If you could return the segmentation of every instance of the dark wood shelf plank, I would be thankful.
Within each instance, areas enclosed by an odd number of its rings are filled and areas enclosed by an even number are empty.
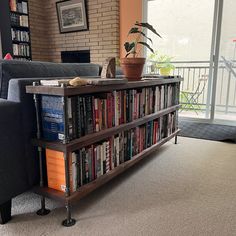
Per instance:
[[[107,138],[124,131],[129,130],[136,127],[141,125],[158,118],[162,116],[175,111],[180,108],[181,105],[177,105],[164,109],[160,111],[135,120],[131,122],[127,123],[107,129],[94,133],[84,136],[78,139],[73,140],[69,143],[68,144],[64,144],[60,142],[51,142],[42,140],[34,139],[32,143],[36,146],[40,146],[40,147],[52,149],[57,151],[68,152],[72,152],[76,150],[85,146],[87,146],[100,141]]]
[[[36,193],[44,196],[50,198],[61,201],[62,202],[70,202],[72,203],[77,201],[84,197],[96,189],[105,184],[111,180],[115,177],[131,167],[146,157],[153,152],[159,149],[161,146],[174,137],[181,131],[178,129],[172,134],[168,137],[162,139],[161,141],[146,149],[142,152],[135,156],[130,160],[123,163],[117,167],[105,174],[100,177],[92,182],[85,185],[81,187],[69,197],[66,197],[64,193],[56,190],[51,189],[47,187],[36,187],[32,190]]]
[[[16,40],[12,40],[12,43],[17,44],[25,44],[29,45],[32,44],[28,41],[22,41]]]
[[[90,85],[77,87],[73,87],[69,86],[64,88],[60,87],[48,86],[26,86],[26,91],[27,93],[38,94],[50,95],[59,96],[71,96],[87,94],[101,93],[106,92],[110,92],[115,90],[119,90],[134,89],[147,87],[161,85],[180,82],[182,81],[182,77],[177,77],[173,79],[160,79],[141,81],[129,82],[125,84],[117,85],[106,85],[98,86]],[[46,79],[48,78],[43,78]],[[65,79],[67,78],[62,78]]]
[[[30,14],[21,12],[15,11],[11,11],[9,12],[15,14],[19,15],[30,16],[28,15]]]
[[[29,31],[29,27],[16,25],[11,25],[11,29],[12,28],[18,29],[24,31]]]

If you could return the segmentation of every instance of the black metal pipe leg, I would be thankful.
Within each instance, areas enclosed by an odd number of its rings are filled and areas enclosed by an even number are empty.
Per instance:
[[[41,197],[41,209],[40,209],[37,211],[37,215],[44,216],[49,214],[50,212],[50,210],[45,208],[45,197]]]
[[[9,201],[5,202],[5,203],[0,205],[0,224],[4,224],[11,220],[11,212],[12,200],[10,199]]]
[[[76,221],[75,219],[71,218],[71,209],[70,204],[67,204],[66,207],[67,215],[67,219],[65,219],[62,223],[62,225],[66,227],[70,227],[74,225],[75,225]]]
[[[177,134],[175,137],[175,144],[177,144],[178,138]]]

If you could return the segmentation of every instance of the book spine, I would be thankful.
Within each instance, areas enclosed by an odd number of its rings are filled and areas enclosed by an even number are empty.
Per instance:
[[[77,181],[78,183],[77,176],[77,160],[76,155],[73,151],[72,156],[72,190],[74,193],[77,189]]]
[[[63,140],[64,138],[64,116],[63,105],[61,97],[44,95],[42,96],[41,105],[42,103],[41,110],[42,126],[42,130],[43,138],[46,140],[50,141]]]
[[[87,133],[89,134],[93,133],[93,129],[94,131],[93,126],[93,100],[95,99],[91,96],[85,98],[86,107],[86,111],[87,127]]]
[[[95,118],[94,124],[95,126],[95,130],[97,133],[100,129],[99,128],[99,118],[98,103],[99,103],[98,98],[95,98],[94,101],[94,112],[95,116],[94,114]]]
[[[78,119],[78,126],[80,126],[80,131],[81,133],[79,137],[81,137],[85,135],[85,121],[86,117],[84,115],[84,99],[83,97],[79,97],[80,111],[79,110],[80,117],[79,115],[80,119]]]

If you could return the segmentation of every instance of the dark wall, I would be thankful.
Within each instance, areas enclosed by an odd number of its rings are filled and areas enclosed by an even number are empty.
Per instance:
[[[11,37],[10,16],[10,11],[9,4],[9,0],[0,0],[0,27],[1,35],[0,33],[2,48],[2,54],[3,58],[7,53],[9,53],[13,54],[12,44]]]

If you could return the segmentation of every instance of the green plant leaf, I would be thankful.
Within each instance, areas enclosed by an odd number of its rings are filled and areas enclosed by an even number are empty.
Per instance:
[[[146,38],[152,43],[153,43],[152,39],[146,36],[144,32],[143,34],[143,32],[138,29],[140,28],[134,27],[132,28],[131,29],[128,34],[129,35],[130,34],[134,34],[139,33]]]
[[[162,38],[158,32],[157,34],[157,32],[154,28],[153,26],[148,23],[144,23],[140,22],[142,23],[136,22],[135,25],[138,26],[143,27],[148,29],[158,36],[158,37]]]
[[[135,44],[133,41],[132,43],[126,42],[124,45],[125,49],[127,53],[131,51],[135,46]]]
[[[138,27],[135,27],[131,28],[128,34],[129,36],[129,34],[138,33],[140,32]]]
[[[145,42],[139,42],[137,43],[145,46],[153,53],[154,53],[154,50]]]

